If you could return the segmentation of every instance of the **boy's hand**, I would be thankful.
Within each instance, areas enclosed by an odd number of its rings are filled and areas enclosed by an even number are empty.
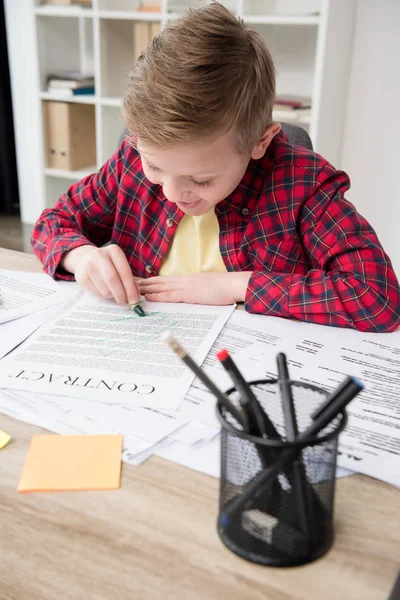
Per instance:
[[[160,276],[139,280],[139,289],[148,301],[171,302],[180,302],[211,305],[226,305],[244,301],[251,272],[230,272],[224,273],[218,272],[193,274],[181,276]]]
[[[118,304],[137,303],[140,299],[139,289],[123,250],[118,245],[112,244],[101,249],[90,245],[81,246],[70,251],[63,257],[61,265],[64,269],[74,274],[77,282],[100,298],[114,298]]]

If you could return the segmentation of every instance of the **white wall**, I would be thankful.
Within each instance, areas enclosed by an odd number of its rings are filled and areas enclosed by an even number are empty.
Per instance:
[[[358,0],[353,53],[350,74],[347,107],[343,139],[341,167],[350,175],[352,187],[347,197],[374,227],[385,249],[391,258],[398,277],[400,276],[400,10],[400,0]]]

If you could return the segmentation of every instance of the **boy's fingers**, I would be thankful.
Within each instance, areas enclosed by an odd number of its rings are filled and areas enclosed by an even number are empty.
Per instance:
[[[181,291],[169,291],[171,292],[150,293],[145,295],[145,299],[148,301],[159,302],[185,302]]]
[[[117,246],[111,247],[110,248],[110,258],[113,265],[119,276],[120,282],[124,289],[125,303],[136,304],[140,299],[140,294],[138,286],[133,275],[127,259],[123,251]]]
[[[93,281],[89,278],[85,283],[84,287],[89,291],[96,296],[100,298],[104,298],[105,297],[104,293],[107,293],[103,287],[103,291],[98,288]]]
[[[161,291],[165,291],[182,290],[185,286],[185,280],[183,279],[177,281],[175,278],[163,277],[158,278],[153,278],[144,281],[139,284],[139,288],[142,294],[161,292]]]
[[[147,287],[145,288],[156,286],[163,284],[172,284],[170,283],[176,284],[184,280],[184,275],[183,277],[177,276],[178,277],[172,276],[156,276],[146,279],[141,279],[139,282],[140,287]]]
[[[125,304],[127,301],[125,290],[118,273],[112,261],[108,257],[100,258],[99,256],[97,267],[90,275],[92,281],[99,290],[104,298],[113,297],[118,304]]]

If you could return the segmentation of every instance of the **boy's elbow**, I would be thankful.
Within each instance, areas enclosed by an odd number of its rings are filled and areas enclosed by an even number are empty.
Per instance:
[[[369,307],[365,307],[365,317],[355,324],[356,329],[366,332],[389,333],[398,329],[400,325],[400,290],[398,286],[386,294],[379,294],[379,300],[374,302],[374,306]]]

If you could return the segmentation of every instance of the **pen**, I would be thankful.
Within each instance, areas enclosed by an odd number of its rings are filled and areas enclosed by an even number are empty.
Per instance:
[[[218,403],[224,406],[238,422],[242,427],[244,431],[249,432],[249,424],[246,414],[235,406],[230,400],[227,395],[222,392],[218,387],[208,376],[204,371],[190,356],[173,336],[171,332],[166,331],[162,333],[161,338],[174,352],[192,371],[217,399]]]
[[[249,433],[258,437],[270,437],[276,439],[281,439],[273,424],[268,417],[259,403],[250,386],[244,378],[226,349],[217,352],[217,357],[228,374],[229,374],[234,385],[239,394],[239,402],[243,411],[247,417],[249,425]],[[260,444],[256,444],[256,449],[261,461],[263,467],[270,465],[279,455],[279,451],[273,448],[269,448]],[[274,492],[277,493],[277,489],[274,485]]]
[[[340,394],[344,398],[347,394],[351,395],[353,387],[352,383],[353,379],[351,377],[347,377],[336,389],[334,393],[329,396],[315,411],[311,416],[312,420],[315,421],[331,406],[332,402],[335,402],[335,398]]]
[[[266,414],[249,385],[244,378],[226,349],[224,349],[217,353],[217,358],[230,376],[234,385],[240,396],[239,401],[243,410],[247,415],[253,434],[261,437],[269,437],[275,439],[281,439],[275,427]]]
[[[284,353],[279,353],[277,356],[278,381],[280,389],[282,401],[282,405],[287,439],[291,442],[295,440],[298,435],[298,431],[297,422],[294,404],[290,382],[286,357]]]
[[[344,383],[335,391],[331,395],[325,404],[326,408],[312,424],[301,434],[297,438],[297,442],[305,441],[311,436],[315,436],[327,426],[365,386],[357,378],[347,377]],[[293,460],[300,451],[295,448],[291,448],[283,452],[280,458],[272,465],[268,467],[250,481],[245,490],[241,495],[236,497],[226,509],[224,514],[227,518],[234,516],[235,512],[240,511],[246,504],[249,499],[254,498],[258,498],[263,491],[263,487],[271,477],[276,476],[282,469],[287,462]]]
[[[292,478],[292,487],[296,503],[296,509],[298,513],[300,528],[307,537],[314,537],[314,521],[311,509],[311,498],[309,492],[309,485],[302,458],[301,450],[291,466]],[[278,381],[281,393],[282,405],[286,435],[288,441],[292,442],[296,441],[298,434],[298,430],[295,407],[291,387],[286,357],[284,353],[278,353],[277,358]]]
[[[146,315],[146,314],[143,309],[139,303],[133,304],[130,303],[129,306],[135,313],[137,315],[140,317],[145,317]]]

